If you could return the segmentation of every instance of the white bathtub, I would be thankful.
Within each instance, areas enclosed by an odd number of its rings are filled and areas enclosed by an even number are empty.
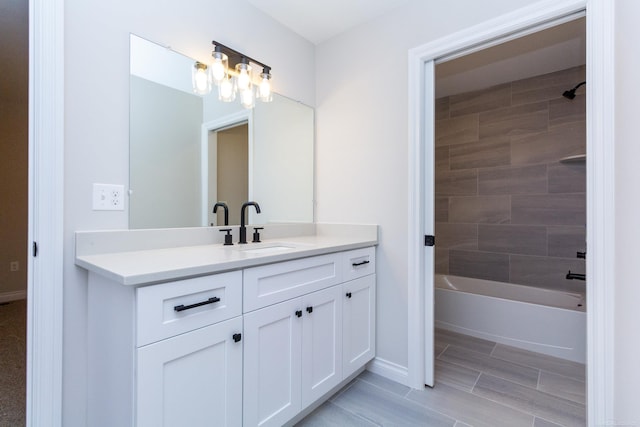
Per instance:
[[[586,355],[586,319],[584,295],[499,282],[446,275],[435,275],[435,321],[436,327],[578,362],[585,363]]]

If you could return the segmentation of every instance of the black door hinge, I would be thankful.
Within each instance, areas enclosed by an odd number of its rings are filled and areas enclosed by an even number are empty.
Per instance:
[[[37,242],[34,241],[32,247],[32,251],[33,257],[37,257],[38,253],[38,246]]]
[[[427,246],[434,246],[435,244],[435,236],[431,235],[425,235],[424,241],[424,245]]]

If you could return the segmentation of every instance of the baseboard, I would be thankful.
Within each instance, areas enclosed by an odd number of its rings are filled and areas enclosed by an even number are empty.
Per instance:
[[[0,303],[3,303],[18,300],[26,299],[27,295],[25,290],[21,291],[4,292],[0,293]]]
[[[367,370],[374,373],[401,384],[409,386],[408,368],[380,358],[376,356],[367,366]]]

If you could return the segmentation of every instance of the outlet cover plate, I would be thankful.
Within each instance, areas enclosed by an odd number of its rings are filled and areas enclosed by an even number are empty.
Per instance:
[[[124,211],[124,185],[104,184],[93,183],[93,210],[99,210]]]

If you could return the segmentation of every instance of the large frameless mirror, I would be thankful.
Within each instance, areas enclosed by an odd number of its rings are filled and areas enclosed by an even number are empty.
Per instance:
[[[221,102],[215,89],[208,95],[198,95],[192,91],[191,70],[196,60],[131,34],[130,43],[130,184],[129,229],[224,225],[223,209],[213,214],[213,205],[222,201],[229,207],[229,224],[239,224],[241,203],[250,200],[258,202],[261,208],[261,215],[250,210],[248,224],[260,224],[274,222],[313,222],[314,128],[314,110],[310,107],[275,93],[270,103],[256,103],[254,109],[244,109],[239,102]]]

